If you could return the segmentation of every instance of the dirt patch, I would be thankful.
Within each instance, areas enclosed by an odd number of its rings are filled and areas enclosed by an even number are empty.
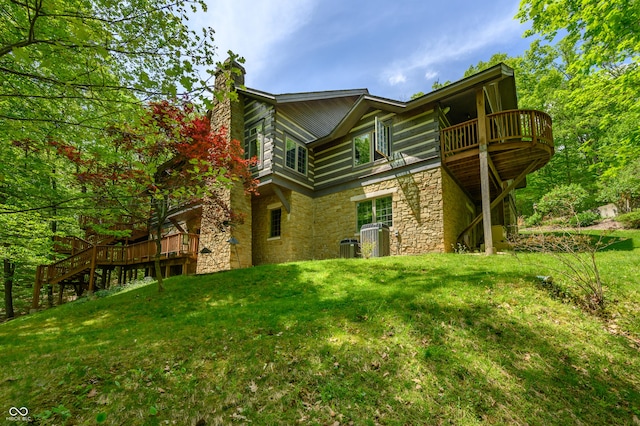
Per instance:
[[[613,219],[604,219],[600,223],[590,226],[581,228],[583,229],[590,230],[610,230],[623,229],[624,227],[621,223],[616,221]]]

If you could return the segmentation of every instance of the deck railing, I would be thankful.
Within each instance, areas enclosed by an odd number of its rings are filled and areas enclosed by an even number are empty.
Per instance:
[[[532,110],[510,110],[487,115],[488,143],[503,143],[513,141],[521,141],[532,142],[534,145],[539,143],[553,148],[552,125],[550,116],[540,111]]]
[[[487,141],[488,145],[511,142],[529,142],[534,145],[539,143],[553,148],[552,126],[551,117],[543,112],[532,110],[509,110],[487,115]],[[478,146],[478,119],[474,119],[441,130],[441,147],[443,158],[448,157]]]
[[[58,282],[90,268],[93,262],[99,265],[128,265],[150,261],[154,258],[157,251],[156,241],[152,240],[125,246],[94,246],[74,255],[53,264],[38,267],[37,280],[48,282]],[[193,255],[197,253],[199,236],[195,234],[180,233],[164,237],[161,241],[161,256],[165,258],[174,256]]]
[[[478,133],[477,129],[478,119],[468,121],[446,128],[441,131],[441,143],[443,156],[450,156],[474,147],[478,145]]]
[[[54,236],[53,238],[54,244],[53,248],[55,252],[71,254],[72,255],[78,253],[87,249],[93,245],[91,243],[85,240],[81,239],[77,237],[64,237]]]

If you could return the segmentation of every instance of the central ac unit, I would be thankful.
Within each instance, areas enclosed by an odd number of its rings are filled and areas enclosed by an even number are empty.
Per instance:
[[[373,223],[371,224],[366,224],[361,227],[360,234],[360,238],[361,248],[369,243],[373,245],[371,256],[374,257],[390,256],[390,243],[389,228],[386,224],[378,223]]]

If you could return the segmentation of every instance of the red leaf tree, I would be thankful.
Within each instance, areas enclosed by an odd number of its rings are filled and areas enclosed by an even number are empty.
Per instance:
[[[212,132],[210,121],[205,115],[197,113],[191,103],[176,105],[166,101],[151,103],[139,123],[111,128],[105,144],[87,154],[72,146],[57,142],[52,142],[58,153],[75,164],[79,183],[95,193],[96,197],[103,203],[140,220],[148,220],[151,225],[156,246],[155,269],[159,291],[163,290],[162,276],[160,267],[161,243],[163,225],[172,211],[199,201],[206,197],[216,203],[224,213],[217,218],[221,222],[242,221],[223,200],[216,196],[221,188],[229,188],[238,182],[243,185],[246,193],[256,192],[257,181],[252,178],[249,168],[256,159],[246,160],[240,142],[226,137],[226,129],[216,132]]]

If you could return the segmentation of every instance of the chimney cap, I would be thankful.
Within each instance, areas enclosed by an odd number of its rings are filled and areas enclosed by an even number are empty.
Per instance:
[[[223,63],[218,63],[216,71],[216,74],[218,74],[225,71],[229,71],[233,69],[238,69],[243,76],[247,73],[243,65],[240,64],[245,60],[237,55],[231,54]]]

